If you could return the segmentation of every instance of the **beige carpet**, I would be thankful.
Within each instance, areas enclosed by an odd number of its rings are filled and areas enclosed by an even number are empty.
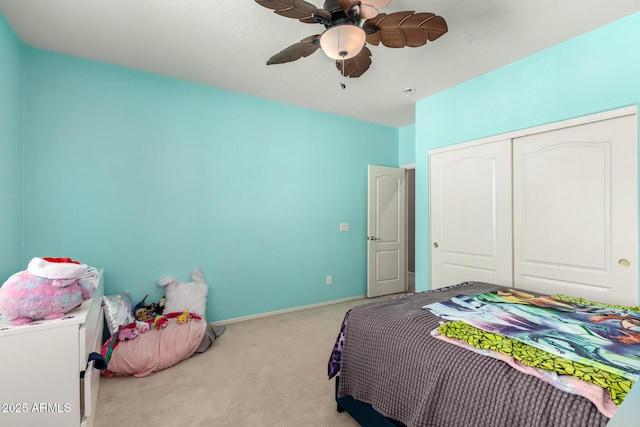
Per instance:
[[[226,325],[226,331],[207,352],[193,357],[173,367],[144,378],[101,378],[95,425],[99,427],[110,426],[359,426],[347,413],[337,413],[334,397],[334,380],[327,380],[327,363],[345,312],[351,307],[372,301],[365,299],[340,303]]]

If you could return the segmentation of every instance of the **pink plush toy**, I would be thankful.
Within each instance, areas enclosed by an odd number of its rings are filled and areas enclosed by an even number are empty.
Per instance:
[[[126,341],[134,339],[138,337],[139,336],[139,332],[137,328],[136,327],[128,328],[129,327],[121,329],[118,335],[118,341]]]
[[[141,333],[149,332],[150,328],[149,324],[144,321],[136,321],[136,329]]]
[[[29,323],[34,320],[45,319],[53,319],[63,317],[66,313],[79,305],[85,300],[91,298],[94,290],[86,287],[78,278],[50,278],[56,274],[48,270],[45,278],[33,274],[28,271],[22,271],[10,276],[0,289],[0,315],[9,319],[12,325],[21,325]],[[42,259],[33,259],[40,263]]]

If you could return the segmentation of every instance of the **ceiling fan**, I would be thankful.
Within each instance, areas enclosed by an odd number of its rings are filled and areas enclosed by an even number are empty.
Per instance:
[[[392,0],[326,0],[322,9],[304,0],[254,0],[260,5],[273,10],[276,14],[306,23],[323,25],[325,29],[322,33],[309,36],[275,54],[267,61],[267,65],[287,63],[310,55],[320,48],[331,58],[336,60],[336,66],[343,76],[354,78],[359,77],[370,68],[372,54],[366,43],[394,48],[423,46],[429,41],[434,41],[447,32],[448,28],[445,20],[440,16],[426,12],[402,11],[388,14],[377,11],[389,4]]]

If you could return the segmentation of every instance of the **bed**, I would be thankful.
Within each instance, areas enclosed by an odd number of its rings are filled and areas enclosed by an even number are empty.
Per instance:
[[[461,295],[472,295],[508,289],[494,284],[475,282],[467,282],[454,286],[367,304],[353,308],[346,313],[328,365],[328,375],[336,378],[335,396],[339,411],[346,411],[363,426],[467,426],[604,426],[610,419],[593,400],[582,395],[566,392],[535,376],[520,371],[499,359],[480,354],[434,337],[430,332],[439,327],[443,320],[422,307]]]

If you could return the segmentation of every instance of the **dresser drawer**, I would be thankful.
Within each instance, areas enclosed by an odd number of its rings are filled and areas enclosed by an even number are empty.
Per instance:
[[[81,380],[81,426],[91,426],[95,417],[96,406],[101,375],[101,371],[94,366],[94,360],[88,363],[83,377]],[[101,331],[104,325],[103,309],[100,306],[100,314],[96,330],[101,332],[94,335],[93,342],[90,352],[100,353],[102,337]]]

